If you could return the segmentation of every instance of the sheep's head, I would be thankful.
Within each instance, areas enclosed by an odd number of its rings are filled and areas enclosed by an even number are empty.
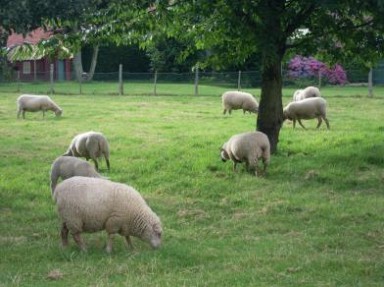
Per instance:
[[[63,110],[62,109],[58,109],[56,110],[55,111],[55,115],[58,117],[62,115]]]
[[[226,152],[225,146],[226,148],[226,142],[220,150],[220,156],[222,161],[225,162],[228,160],[230,160],[230,158],[227,151]]]
[[[159,222],[157,222],[149,226],[145,232],[147,234],[143,235],[147,238],[147,240],[150,244],[152,248],[156,249],[160,247],[161,243],[162,231],[161,223]]]
[[[288,118],[289,120],[289,114],[286,108],[284,108],[283,111],[283,121],[287,120]]]
[[[142,240],[148,242],[151,246],[152,248],[156,249],[160,247],[161,243],[162,232],[162,228],[160,220],[157,216],[157,215],[153,213],[150,211],[149,217],[142,217],[136,222],[137,226],[136,225],[137,230],[133,232]],[[139,221],[142,222],[139,225]]]

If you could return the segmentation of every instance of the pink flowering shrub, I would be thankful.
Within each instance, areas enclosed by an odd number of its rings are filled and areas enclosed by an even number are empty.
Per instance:
[[[319,75],[329,83],[332,84],[338,84],[342,85],[347,83],[347,77],[345,71],[341,65],[337,64],[333,67],[329,67],[322,62],[312,57],[305,57],[297,55],[289,61],[288,66],[288,77],[292,79],[314,78],[315,77],[317,78]]]

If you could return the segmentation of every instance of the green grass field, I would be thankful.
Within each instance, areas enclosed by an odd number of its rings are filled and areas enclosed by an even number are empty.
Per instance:
[[[267,176],[258,178],[246,173],[243,167],[233,174],[231,162],[223,163],[219,157],[219,148],[232,134],[255,130],[256,116],[235,111],[229,116],[223,116],[220,97],[223,87],[201,87],[207,93],[194,98],[192,86],[172,85],[160,88],[167,96],[147,96],[137,92],[123,96],[99,95],[55,95],[51,97],[65,110],[61,119],[48,112],[44,120],[41,113],[26,113],[26,120],[16,119],[16,93],[0,93],[0,286],[384,286],[384,88],[375,88],[375,98],[367,98],[367,90],[363,87],[324,88],[322,92],[328,103],[328,113],[331,129],[327,130],[324,124],[316,131],[316,120],[304,121],[307,131],[298,126],[293,131],[291,122],[286,121],[280,133],[279,152],[272,156]],[[69,248],[64,250],[60,246],[59,221],[49,187],[49,170],[54,159],[65,151],[74,135],[89,130],[102,131],[108,139],[111,149],[111,172],[106,172],[105,161],[101,162],[102,174],[113,180],[131,185],[139,191],[162,220],[164,233],[162,248],[154,250],[134,237],[135,252],[126,249],[123,238],[116,236],[112,255],[107,255],[104,249],[107,236],[104,232],[83,235],[89,250],[85,253],[80,252],[71,237]],[[284,89],[283,104],[289,103],[294,89]],[[249,89],[258,97],[261,91]]]

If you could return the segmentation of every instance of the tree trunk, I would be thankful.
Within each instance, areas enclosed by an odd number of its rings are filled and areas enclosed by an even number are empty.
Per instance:
[[[93,78],[97,62],[99,47],[99,45],[97,44],[93,46],[93,51],[91,63],[89,72],[87,78],[88,81],[91,81]]]
[[[267,135],[269,139],[271,147],[271,153],[275,153],[277,150],[277,146],[279,138],[279,133],[283,123],[282,100],[282,84],[281,63],[280,59],[276,59],[271,62],[263,65],[262,71],[262,75],[261,96],[257,121],[257,129]]]
[[[78,82],[82,82],[83,69],[82,64],[82,57],[81,50],[75,54],[73,59],[73,63],[75,72],[76,78]]]

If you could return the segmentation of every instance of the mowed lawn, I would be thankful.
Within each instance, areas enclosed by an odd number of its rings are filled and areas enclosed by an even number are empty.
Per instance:
[[[317,120],[304,121],[307,131],[298,126],[293,131],[291,122],[285,122],[280,134],[278,153],[272,156],[267,176],[259,178],[247,173],[242,166],[233,174],[231,163],[220,162],[219,153],[220,146],[233,134],[255,130],[256,116],[235,111],[230,116],[222,114],[220,94],[224,88],[211,89],[209,94],[195,97],[186,93],[181,86],[173,85],[167,96],[130,95],[128,90],[124,96],[106,95],[55,95],[51,96],[64,110],[62,118],[56,118],[49,112],[42,119],[42,113],[26,113],[26,120],[16,119],[16,93],[0,93],[0,286],[384,286],[384,88],[375,88],[375,98],[367,98],[367,89],[362,87],[342,87],[321,89],[328,103],[328,117],[331,129],[327,130],[324,124],[316,131]],[[134,238],[135,251],[128,250],[120,236],[116,236],[112,255],[105,253],[106,233],[83,234],[89,251],[81,253],[72,239],[67,249],[60,248],[59,221],[49,187],[49,170],[54,159],[65,152],[75,134],[91,130],[103,132],[109,141],[111,150],[111,172],[106,171],[105,161],[101,161],[101,173],[113,180],[136,187],[161,219],[163,226],[163,244],[159,250],[152,250],[146,243]],[[294,89],[284,89],[283,104],[289,103]],[[258,99],[261,91],[249,89]]]

